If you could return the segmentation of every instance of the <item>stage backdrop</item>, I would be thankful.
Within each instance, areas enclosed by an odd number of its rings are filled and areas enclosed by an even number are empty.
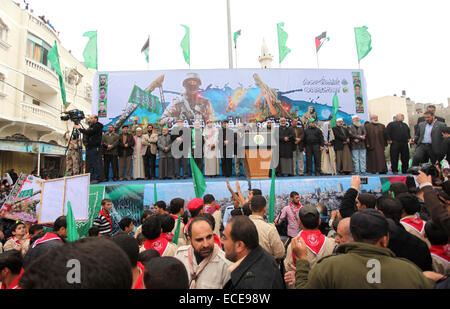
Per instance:
[[[105,125],[112,124],[117,128],[125,124],[132,125],[138,124],[144,126],[148,123],[157,123],[171,126],[176,119],[181,117],[192,126],[194,119],[205,121],[210,119],[214,121],[227,120],[231,122],[245,122],[254,117],[260,122],[270,119],[275,121],[281,117],[314,117],[320,120],[327,120],[333,112],[332,101],[336,92],[339,100],[339,110],[336,118],[343,118],[346,124],[351,124],[351,117],[356,114],[364,121],[368,120],[367,88],[362,70],[275,69],[217,69],[212,70],[131,71],[127,72],[98,72],[94,81],[92,112],[99,115],[99,121]]]

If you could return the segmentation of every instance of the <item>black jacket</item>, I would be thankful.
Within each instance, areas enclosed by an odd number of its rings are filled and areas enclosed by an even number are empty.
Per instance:
[[[348,138],[349,140],[350,138],[349,134],[346,128],[342,126],[342,127],[337,126],[332,129],[334,134],[335,139],[334,142],[334,149],[337,151],[343,150],[344,148],[344,144]],[[346,144],[350,146],[350,142]]]
[[[404,227],[400,223],[396,223],[391,219],[387,219],[389,224],[389,243],[388,248],[392,250],[396,256],[401,258],[405,258],[411,261],[417,265],[423,271],[432,271],[432,260],[431,255],[429,249],[427,245],[424,241],[410,233],[406,231]]]
[[[392,121],[394,122],[389,123],[386,128],[386,134],[387,140],[403,144],[408,142],[411,138],[410,129],[408,125],[406,123],[397,121]]]
[[[283,280],[280,270],[273,256],[271,255],[260,246],[258,246],[248,255],[244,259],[236,269],[231,274],[231,278],[225,286],[224,289],[284,289]]]
[[[304,133],[305,135],[305,145],[308,146],[316,144],[317,145],[324,146],[324,138],[323,133],[319,128],[315,127],[310,127],[306,129]]]
[[[351,188],[346,191],[346,192],[343,198],[339,207],[339,211],[341,215],[343,218],[350,217],[357,211],[356,203],[355,201],[357,197],[358,193],[358,191],[352,188]]]
[[[79,131],[85,135],[84,137],[86,140],[86,148],[91,148],[100,147],[101,145],[102,138],[103,124],[102,124],[98,122],[89,127],[88,129],[79,129]]]

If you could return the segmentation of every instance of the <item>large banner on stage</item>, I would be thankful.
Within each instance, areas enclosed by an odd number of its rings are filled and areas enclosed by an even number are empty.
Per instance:
[[[117,129],[125,124],[133,126],[155,123],[171,126],[177,119],[181,118],[191,125],[198,119],[202,125],[209,119],[215,121],[228,120],[233,124],[240,122],[245,123],[252,119],[262,122],[270,119],[275,121],[281,117],[298,117],[304,122],[313,117],[321,121],[328,120],[333,114],[333,98],[336,93],[339,101],[338,118],[342,118],[346,124],[351,124],[352,115],[358,115],[363,122],[368,120],[367,88],[362,70],[277,69],[218,69],[214,70],[179,70],[157,71],[98,72],[94,81],[92,112],[99,116],[99,121],[105,125],[113,124]]]

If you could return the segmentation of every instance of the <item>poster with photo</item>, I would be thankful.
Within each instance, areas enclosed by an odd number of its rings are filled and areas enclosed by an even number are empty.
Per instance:
[[[361,78],[360,72],[353,72],[352,74],[354,89],[355,96],[356,112],[358,114],[363,114],[365,109],[364,108],[364,99],[362,87]]]
[[[107,116],[108,86],[108,74],[100,74],[99,76],[99,80],[98,111],[98,117],[101,118],[106,118]]]

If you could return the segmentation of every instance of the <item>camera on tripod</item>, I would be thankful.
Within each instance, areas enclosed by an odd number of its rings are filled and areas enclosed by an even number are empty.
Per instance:
[[[79,125],[81,121],[81,120],[85,119],[85,116],[83,111],[79,110],[70,110],[72,111],[63,112],[61,113],[66,115],[65,116],[61,116],[61,120],[63,121],[67,121],[70,120],[76,124],[77,125]]]

